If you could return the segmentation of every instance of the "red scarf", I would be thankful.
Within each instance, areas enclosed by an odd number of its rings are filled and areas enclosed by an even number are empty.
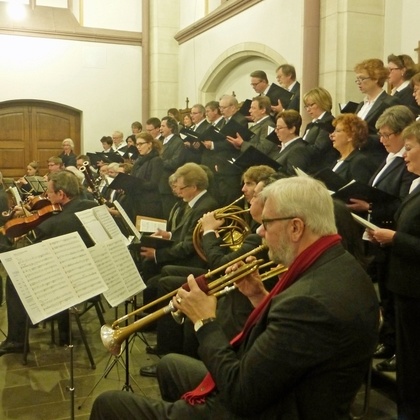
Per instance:
[[[322,237],[302,252],[294,261],[283,276],[279,280],[275,286],[259,305],[255,308],[248,318],[242,331],[229,342],[233,346],[238,346],[247,336],[251,329],[257,322],[268,306],[272,298],[286,289],[291,285],[329,248],[341,242],[341,237],[336,234]],[[187,401],[190,405],[201,404],[205,402],[205,397],[215,390],[216,385],[210,373],[207,373],[202,382],[193,390],[185,393],[181,398]]]

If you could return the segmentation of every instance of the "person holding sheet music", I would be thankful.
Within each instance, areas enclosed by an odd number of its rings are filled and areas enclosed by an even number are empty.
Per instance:
[[[31,161],[27,166],[26,175],[18,179],[16,182],[19,185],[20,189],[29,194],[29,193],[33,193],[32,191],[32,187],[25,178],[25,176],[39,176],[39,163],[35,161]]]
[[[416,178],[411,185],[409,193],[403,201],[395,214],[395,229],[387,229],[381,228],[368,231],[373,241],[385,247],[390,247],[390,257],[387,287],[393,293],[395,302],[396,330],[396,360],[397,398],[398,418],[410,420],[420,419],[420,401],[419,397],[420,381],[420,242],[420,178]],[[402,131],[402,137],[405,143],[404,158],[408,171],[420,176],[420,121],[416,121]]]
[[[147,132],[136,134],[136,144],[139,155],[134,164],[130,175],[141,181],[133,189],[127,192],[125,202],[125,207],[130,218],[134,223],[137,215],[147,216],[157,218],[163,217],[161,196],[159,192],[159,186],[163,171],[163,162],[160,156],[162,148],[162,143],[154,138]]]
[[[367,156],[359,150],[367,142],[368,130],[367,123],[357,116],[353,114],[341,114],[332,122],[335,129],[330,136],[333,146],[341,155],[337,162],[331,169],[342,177],[348,183],[353,180],[359,181],[363,183],[367,184],[376,169],[377,165]]]
[[[382,228],[395,228],[394,215],[401,203],[408,194],[412,182],[417,176],[407,170],[403,157],[404,151],[404,141],[402,137],[403,130],[414,121],[414,115],[407,106],[399,105],[389,108],[380,116],[376,124],[380,140],[388,152],[387,159],[383,162],[369,181],[369,185],[391,194],[395,199],[391,201],[383,201],[372,203],[356,199],[350,199],[351,204],[347,204],[351,211],[368,214],[371,222]],[[380,342],[374,356],[387,359],[376,365],[376,369],[382,371],[395,371],[396,367],[395,358],[395,322],[394,301],[392,293],[386,287],[387,282],[390,248],[377,246],[379,244],[369,244],[368,253],[375,258],[370,265],[369,271],[373,279],[377,280],[383,316],[383,325],[380,332]]]
[[[276,78],[279,85],[293,94],[293,96],[289,104],[285,108],[279,99],[277,106],[272,106],[272,110],[277,113],[281,112],[285,110],[295,110],[300,113],[300,83],[296,79],[296,71],[294,66],[289,64],[281,64],[276,70]]]
[[[307,126],[303,135],[303,139],[308,142],[314,152],[311,160],[310,173],[315,173],[322,169],[331,167],[339,157],[338,151],[333,148],[329,135],[334,129],[332,125],[334,118],[331,112],[332,106],[332,98],[329,92],[325,89],[321,87],[317,87],[310,90],[303,95],[304,107],[307,113],[312,117],[312,121]]]
[[[97,202],[80,199],[81,190],[79,181],[73,173],[68,171],[60,171],[50,175],[48,182],[47,195],[52,204],[58,204],[62,206],[62,211],[52,216],[37,226],[34,230],[34,242],[38,242],[73,232],[79,233],[86,246],[93,246],[93,243],[80,221],[75,215],[76,212],[88,209],[97,206]],[[8,278],[6,284],[6,297],[8,320],[8,334],[7,339],[0,344],[0,356],[9,353],[19,353],[23,351],[25,336],[25,326],[27,317],[26,312],[11,280]],[[59,331],[59,345],[69,344],[69,323],[68,310],[57,315]]]
[[[275,158],[278,153],[278,146],[265,138],[274,130],[275,125],[270,117],[271,107],[270,99],[266,96],[258,96],[252,99],[250,110],[250,114],[251,118],[254,123],[250,128],[250,129],[254,134],[248,142],[245,142],[243,138],[239,134],[235,137],[228,136],[227,139],[231,144],[242,152],[248,148],[251,145],[273,159]]]
[[[287,110],[279,113],[277,116],[275,129],[277,136],[281,143],[281,148],[275,159],[282,167],[280,172],[290,175],[295,175],[295,167],[307,172],[310,165],[313,153],[309,145],[299,135],[302,119],[299,113],[294,110]]]

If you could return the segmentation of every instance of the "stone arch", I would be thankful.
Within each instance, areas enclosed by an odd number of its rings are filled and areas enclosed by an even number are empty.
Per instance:
[[[237,67],[253,58],[261,58],[271,64],[279,65],[287,62],[287,60],[278,52],[263,44],[259,43],[248,42],[246,43],[237,44],[229,48],[217,58],[213,64],[205,74],[199,87],[199,91],[202,95],[202,100],[204,104],[210,100],[214,99],[216,90],[219,85],[224,78],[233,68]]]

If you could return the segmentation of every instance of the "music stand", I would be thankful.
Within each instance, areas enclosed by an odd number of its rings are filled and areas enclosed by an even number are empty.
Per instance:
[[[25,178],[30,185],[31,187],[31,192],[36,195],[43,194],[47,189],[47,182],[43,177],[37,176],[26,176]]]

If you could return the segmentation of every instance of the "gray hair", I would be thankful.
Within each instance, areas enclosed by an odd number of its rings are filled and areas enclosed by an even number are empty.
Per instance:
[[[309,177],[291,177],[278,180],[264,188],[261,194],[265,202],[269,198],[273,201],[278,217],[285,217],[293,216],[302,219],[308,229],[315,235],[324,236],[337,233],[335,222],[333,203],[332,199],[327,189],[321,182]]]
[[[381,115],[378,119],[375,125],[376,128],[379,129],[384,126],[388,126],[394,133],[401,133],[404,129],[406,127],[415,121],[415,117],[412,111],[407,107],[403,105],[397,105],[386,109]]]
[[[74,146],[74,143],[72,139],[71,138],[67,138],[62,141],[62,146],[66,145],[67,143],[73,150]]]

